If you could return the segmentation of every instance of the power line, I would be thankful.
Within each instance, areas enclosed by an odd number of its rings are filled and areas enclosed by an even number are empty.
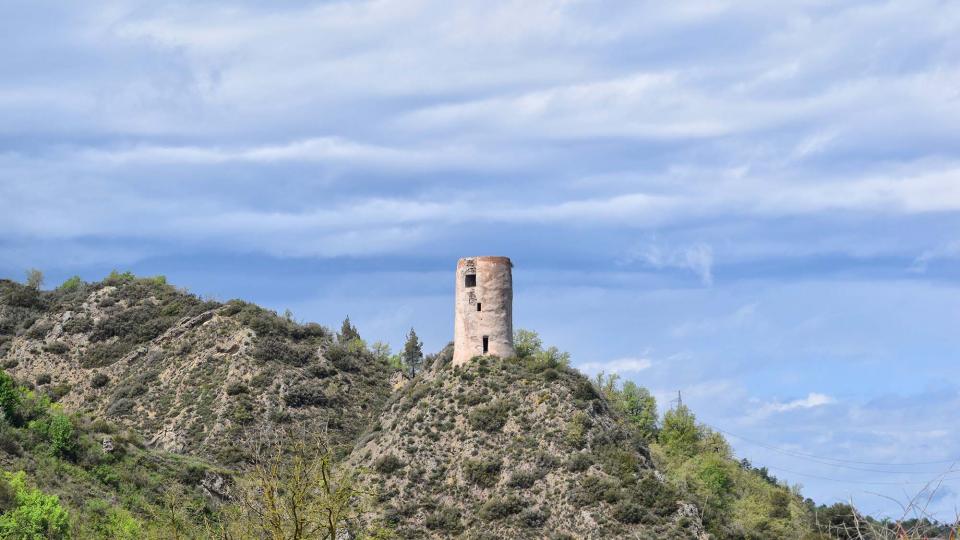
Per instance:
[[[819,461],[825,464],[840,467],[844,466],[831,463],[830,462],[848,463],[864,465],[871,465],[893,467],[898,467],[946,464],[955,464],[960,462],[960,459],[935,461],[917,462],[901,462],[897,463],[861,461],[821,456],[797,451],[775,446],[759,441],[738,435],[714,426],[709,426],[714,430],[729,436],[778,452],[795,457]],[[851,467],[843,467],[870,472],[905,473],[928,474],[938,474],[943,471],[932,472],[916,471],[887,471],[857,468]]]

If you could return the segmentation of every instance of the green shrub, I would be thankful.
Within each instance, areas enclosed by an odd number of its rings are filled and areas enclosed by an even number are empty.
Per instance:
[[[110,381],[109,377],[105,374],[101,373],[96,373],[92,378],[90,383],[92,388],[98,389],[103,387],[107,385]]]
[[[26,486],[24,472],[12,473],[3,473],[15,492],[16,507],[0,516],[0,537],[34,540],[49,539],[64,539],[69,537],[69,519],[67,511],[60,505],[58,497],[54,495],[45,495],[40,491]]]
[[[520,512],[526,507],[526,503],[518,497],[512,494],[501,497],[493,497],[481,506],[479,513],[479,517],[486,520],[500,520]]]
[[[70,292],[78,289],[84,284],[80,277],[75,275],[69,278],[62,283],[57,289],[64,292]]]
[[[259,338],[252,354],[255,359],[262,363],[277,362],[293,366],[305,366],[315,357],[315,348],[308,344],[291,344],[284,338],[271,335]]]
[[[497,484],[499,480],[502,466],[501,460],[497,458],[486,458],[476,460],[470,459],[466,460],[463,465],[464,476],[467,481],[480,487],[487,488],[491,487]]]
[[[0,406],[7,421],[12,423],[17,417],[17,413],[22,399],[20,390],[11,376],[5,372],[0,372]]]
[[[508,481],[507,485],[514,488],[527,489],[533,486],[536,481],[541,477],[536,471],[518,471],[513,473]]]
[[[249,392],[249,390],[246,385],[241,382],[235,382],[230,384],[226,388],[226,392],[228,396],[235,396],[241,394],[245,394]]]
[[[29,329],[26,334],[28,338],[37,339],[44,339],[53,327],[53,323],[45,321],[36,321]]]
[[[576,449],[582,449],[586,443],[586,437],[587,431],[592,424],[588,415],[579,410],[574,416],[570,422],[565,433],[565,441],[572,447]]]
[[[330,399],[322,389],[314,385],[309,385],[301,384],[301,385],[293,387],[284,395],[284,401],[288,407],[322,406],[329,404]]]
[[[54,341],[43,346],[43,350],[50,353],[55,354],[63,354],[69,351],[70,347],[62,341]]]
[[[119,417],[127,416],[132,413],[135,403],[131,398],[121,398],[112,402],[110,406],[108,407],[106,412],[108,416]]]
[[[508,418],[510,409],[510,404],[504,400],[496,400],[487,405],[479,406],[471,411],[468,417],[468,422],[472,429],[480,431],[491,432],[497,432],[504,426]]]
[[[48,373],[44,373],[37,376],[36,381],[36,385],[42,385],[49,384],[52,379],[51,375]]]
[[[405,466],[403,462],[393,454],[388,454],[381,457],[374,462],[374,469],[381,474],[390,475]]]
[[[539,528],[543,526],[549,518],[550,514],[549,510],[545,509],[537,508],[535,509],[527,509],[522,512],[519,517],[520,522],[526,527],[531,528]]]
[[[633,502],[621,501],[614,506],[613,513],[614,518],[623,523],[632,524],[640,523],[645,520],[647,513],[643,507]]]
[[[74,315],[64,323],[63,322],[62,328],[65,333],[74,334],[78,334],[88,332],[93,329],[93,322],[88,316],[82,315]]]
[[[454,508],[445,506],[442,506],[426,517],[424,524],[428,529],[442,531],[455,534],[462,531],[461,518],[460,511]]]
[[[587,470],[593,465],[593,461],[589,454],[582,452],[578,452],[573,454],[567,464],[568,471],[577,472],[582,472]]]
[[[49,417],[39,420],[32,421],[28,424],[30,429],[50,444],[50,451],[54,456],[71,459],[75,457],[77,446],[76,435],[73,423],[67,415],[60,413],[53,413]]]
[[[119,360],[132,350],[134,345],[130,343],[122,341],[118,341],[113,343],[101,343],[90,345],[80,359],[80,367],[87,368],[105,367],[114,363]]]

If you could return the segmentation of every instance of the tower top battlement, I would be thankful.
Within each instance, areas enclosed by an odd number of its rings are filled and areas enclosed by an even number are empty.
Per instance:
[[[455,318],[455,332],[453,365],[462,365],[475,356],[490,355],[506,358],[514,355],[512,316],[512,263],[508,257],[496,256],[465,257],[458,261],[456,272]]]

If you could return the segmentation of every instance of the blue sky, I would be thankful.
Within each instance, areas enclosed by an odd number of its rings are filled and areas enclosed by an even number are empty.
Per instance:
[[[515,260],[515,325],[538,330],[547,341],[569,351],[583,371],[614,370],[654,391],[664,407],[679,389],[702,421],[747,439],[729,437],[739,455],[764,465],[820,502],[854,499],[864,510],[897,515],[897,507],[877,493],[903,500],[960,456],[960,441],[954,429],[960,397],[960,83],[960,5],[951,2],[701,1],[428,1],[288,2],[4,2],[0,12],[0,275],[19,279],[27,267],[42,268],[51,285],[75,273],[93,281],[114,268],[161,275],[202,295],[225,300],[240,297],[333,326],[348,313],[366,337],[398,344],[412,325],[434,351],[452,336],[453,269],[458,256],[504,254]],[[950,473],[931,506],[942,519],[954,516],[960,473]],[[810,460],[795,453],[849,461]]]

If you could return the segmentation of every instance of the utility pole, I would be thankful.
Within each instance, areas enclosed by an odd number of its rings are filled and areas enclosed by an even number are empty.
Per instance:
[[[682,407],[682,397],[681,392],[682,391],[678,390],[676,399],[670,401],[671,404],[676,403],[676,408],[678,408]]]

